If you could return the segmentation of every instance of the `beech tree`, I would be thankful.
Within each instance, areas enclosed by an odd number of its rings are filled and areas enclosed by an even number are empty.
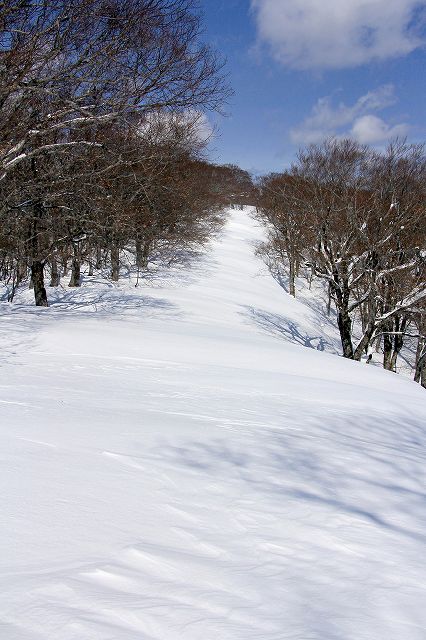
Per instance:
[[[426,169],[424,146],[409,145],[402,141],[393,142],[382,155],[351,140],[329,140],[319,145],[312,145],[299,153],[298,160],[288,174],[266,176],[261,183],[259,207],[272,232],[269,250],[278,258],[277,245],[284,247],[285,265],[295,265],[292,256],[296,252],[315,277],[325,282],[337,312],[337,321],[344,357],[360,360],[364,354],[370,359],[374,345],[383,347],[385,368],[396,371],[396,361],[404,342],[404,336],[411,330],[414,315],[425,312],[419,310],[426,297],[426,277],[424,251],[426,231],[425,183]]]
[[[409,328],[412,321],[412,315],[426,295],[426,275],[423,251],[426,235],[425,181],[426,177],[426,162],[423,145],[408,145],[400,140],[390,144],[384,154],[376,154],[371,164],[371,189],[373,197],[374,216],[365,232],[369,231],[370,248],[368,258],[376,268],[367,270],[366,304],[364,308],[364,334],[361,341],[364,347],[374,341],[377,334],[383,334],[384,358],[384,368],[395,370],[397,357],[403,345],[404,334]]]
[[[262,178],[259,183],[259,191],[257,201],[257,208],[261,218],[268,224],[268,240],[260,249],[260,253],[268,257],[270,268],[279,268],[284,265],[288,266],[289,280],[289,292],[292,297],[296,295],[295,279],[298,274],[303,251],[306,245],[308,229],[305,223],[304,213],[300,206],[298,193],[301,186],[300,181],[297,177],[286,174],[273,173]]]
[[[3,265],[16,284],[21,277],[21,267],[25,262],[31,271],[37,305],[47,305],[43,268],[49,261],[54,272],[57,268],[56,256],[59,249],[72,255],[72,286],[79,285],[79,265],[85,251],[93,252],[93,242],[87,242],[89,230],[93,240],[101,227],[112,264],[113,278],[117,278],[117,252],[126,240],[128,228],[122,207],[126,178],[135,176],[135,155],[139,154],[138,163],[151,161],[139,155],[151,147],[141,145],[140,137],[144,135],[143,123],[154,114],[178,114],[199,113],[201,109],[218,109],[230,93],[222,74],[222,63],[214,52],[200,41],[200,18],[190,0],[37,0],[0,2],[0,187],[3,198],[1,214],[9,230],[2,235]],[[16,186],[25,185],[18,197]],[[173,141],[176,147],[183,143],[175,137]],[[12,244],[14,256],[9,260]]]

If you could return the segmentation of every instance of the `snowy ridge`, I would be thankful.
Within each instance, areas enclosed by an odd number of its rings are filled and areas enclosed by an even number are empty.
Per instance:
[[[326,351],[338,351],[336,331],[314,308],[285,294],[254,255],[253,244],[263,233],[246,211],[231,211],[227,225],[208,253],[182,275],[141,288],[87,281],[80,292],[58,291],[66,300],[43,311],[27,306],[24,293],[15,305],[2,305],[0,318],[1,506],[0,529],[0,638],[10,640],[216,640],[423,640],[426,634],[425,489],[426,411],[424,389],[394,374],[339,358]]]

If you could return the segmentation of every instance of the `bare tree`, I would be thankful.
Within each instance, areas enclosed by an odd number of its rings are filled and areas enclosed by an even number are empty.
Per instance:
[[[20,162],[43,153],[59,153],[71,146],[97,145],[97,126],[120,120],[132,126],[135,114],[165,109],[218,108],[229,93],[221,73],[222,63],[214,52],[200,42],[200,18],[193,10],[193,3],[188,0],[35,0],[23,3],[18,0],[9,0],[0,4],[0,116],[4,125],[0,137],[0,179]]]
[[[308,230],[303,209],[301,209],[299,199],[300,181],[297,177],[287,174],[278,174],[274,173],[262,178],[259,184],[259,194],[257,200],[257,206],[260,217],[268,223],[268,242],[261,249],[268,257],[275,269],[281,264],[288,266],[289,278],[289,292],[292,296],[296,295],[295,279],[298,274],[302,253],[306,246],[307,240],[306,235]]]
[[[47,305],[43,268],[48,261],[56,271],[55,252],[66,246],[72,255],[71,287],[80,284],[79,267],[86,251],[91,252],[93,243],[87,241],[88,233],[99,240],[99,220],[107,217],[103,239],[110,256],[114,278],[118,277],[117,265],[120,247],[125,241],[121,188],[125,189],[126,175],[134,176],[135,155],[150,151],[149,145],[140,145],[141,128],[148,117],[168,113],[171,120],[200,112],[201,108],[218,109],[229,92],[221,72],[222,64],[214,52],[200,42],[200,18],[189,0],[30,0],[24,3],[16,0],[0,3],[0,115],[2,122],[0,133],[0,180],[3,197],[2,217],[18,210],[23,222],[15,244],[24,243],[26,260],[31,271],[37,305]],[[16,187],[21,181],[28,197],[18,196]],[[172,144],[180,148],[184,142],[175,135]]]
[[[408,145],[402,141],[393,142],[383,154],[375,153],[351,140],[329,140],[319,145],[312,145],[299,153],[298,160],[289,174],[267,176],[261,183],[260,210],[273,229],[269,245],[279,258],[280,249],[290,265],[290,282],[294,277],[294,254],[299,255],[312,270],[313,275],[326,283],[337,310],[337,320],[344,357],[360,360],[364,354],[369,355],[373,344],[383,343],[385,368],[395,371],[397,358],[404,344],[404,339],[426,294],[424,249],[426,229],[425,187],[426,167],[424,148],[420,145]]]

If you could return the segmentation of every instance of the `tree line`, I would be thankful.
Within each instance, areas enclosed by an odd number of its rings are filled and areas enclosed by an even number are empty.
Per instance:
[[[333,139],[302,149],[290,171],[266,175],[259,180],[258,214],[268,227],[268,239],[263,248],[271,267],[289,272],[289,293],[296,295],[296,277],[305,273],[309,279],[324,282],[328,296],[328,313],[334,305],[344,357],[360,361],[364,357],[369,363],[374,352],[382,352],[384,369],[395,371],[403,345],[415,344],[415,380],[426,387],[426,159],[424,145],[411,145],[396,139],[382,154],[353,141]]]
[[[153,255],[169,256],[204,242],[220,223],[219,210],[251,182],[249,175],[235,167],[212,165],[202,157],[207,138],[203,134],[204,110],[220,110],[230,94],[221,58],[201,40],[201,18],[191,0],[9,0],[0,3],[0,278],[7,286],[7,299],[12,300],[17,287],[28,279],[38,306],[48,306],[45,278],[51,286],[58,286],[61,276],[70,274],[69,286],[80,285],[82,264],[88,266],[90,273],[101,266],[109,268],[111,280],[118,280],[123,251],[143,271]]]

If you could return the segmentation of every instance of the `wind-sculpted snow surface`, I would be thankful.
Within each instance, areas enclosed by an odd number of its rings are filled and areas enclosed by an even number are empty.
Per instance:
[[[422,640],[426,637],[425,494],[426,407],[424,389],[389,372],[339,358],[335,331],[313,306],[287,296],[254,256],[252,244],[262,233],[247,211],[235,212],[205,258],[200,257],[182,282],[178,270],[172,278],[135,289],[130,282],[114,287],[87,278],[77,296],[58,290],[63,302],[42,310],[26,306],[24,293],[13,306],[2,304],[0,323],[1,500],[0,511],[0,638],[6,640],[373,640]]]

